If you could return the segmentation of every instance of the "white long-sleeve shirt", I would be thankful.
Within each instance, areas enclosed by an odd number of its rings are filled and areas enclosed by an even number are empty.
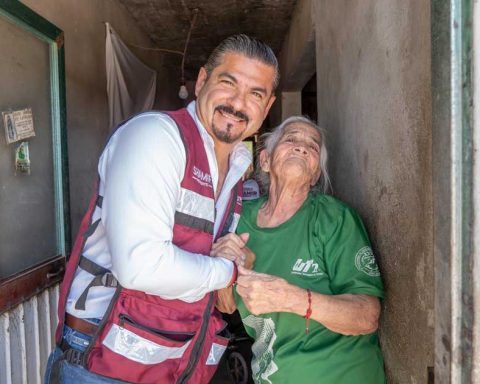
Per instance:
[[[109,141],[102,154],[98,165],[99,181],[99,193],[103,198],[102,208],[96,207],[91,222],[101,218],[100,224],[86,242],[83,253],[85,257],[110,270],[123,287],[142,291],[168,299],[178,299],[188,302],[198,301],[208,292],[225,287],[231,279],[233,271],[233,263],[222,258],[207,257],[182,250],[172,243],[175,210],[180,193],[180,183],[184,175],[186,160],[185,149],[177,127],[173,120],[164,113],[150,112],[135,117],[119,128]],[[90,288],[86,304],[86,310],[75,310],[75,302],[94,276],[78,268],[67,301],[67,312],[81,318],[103,317],[115,288],[95,287]],[[244,173],[251,162],[251,154],[243,144],[238,144],[230,157],[230,167],[221,192],[216,201],[215,235],[225,213],[231,190]],[[214,189],[218,181],[218,169],[215,157],[213,140],[199,121],[195,111],[195,103],[191,102],[187,108],[197,125],[206,150]]]

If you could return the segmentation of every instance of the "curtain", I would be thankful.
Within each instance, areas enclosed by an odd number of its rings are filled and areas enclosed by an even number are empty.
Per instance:
[[[106,25],[106,60],[107,90],[109,109],[109,123],[111,129],[133,114],[148,110],[152,108],[154,102],[156,89],[156,72],[141,62],[128,48],[107,22]]]

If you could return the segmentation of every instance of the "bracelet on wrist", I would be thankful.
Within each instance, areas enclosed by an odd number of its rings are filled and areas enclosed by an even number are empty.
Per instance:
[[[233,270],[232,277],[227,287],[231,287],[232,285],[236,284],[236,283],[238,276],[238,268],[235,262],[233,262]]]
[[[304,317],[306,321],[305,327],[305,331],[307,335],[309,332],[309,323],[312,312],[311,303],[312,305],[311,293],[310,289],[307,289],[308,301],[308,305],[306,313]]]

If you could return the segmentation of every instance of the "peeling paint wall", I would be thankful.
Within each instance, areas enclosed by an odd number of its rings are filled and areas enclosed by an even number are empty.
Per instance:
[[[390,383],[427,383],[427,367],[433,366],[434,358],[432,198],[431,127],[431,63],[430,2],[424,0],[386,1],[365,0],[360,2],[319,0],[316,4],[316,38],[318,107],[319,123],[326,128],[330,154],[329,167],[332,176],[335,195],[355,207],[364,219],[370,234],[384,278],[386,291],[381,328],[381,341]]]
[[[105,50],[105,29],[104,22],[109,22],[126,43],[147,47],[151,47],[152,43],[147,36],[138,26],[122,5],[112,0],[86,0],[82,1],[70,0],[24,0],[23,3],[64,31],[65,37],[65,50],[67,106],[67,121],[69,156],[72,233],[74,239],[81,219],[87,208],[96,174],[96,168],[99,155],[109,132],[108,123],[108,111],[106,89]],[[177,107],[180,101],[177,96],[179,86],[176,77],[171,75],[169,69],[162,66],[165,53],[142,50],[131,46],[132,51],[145,63],[158,71],[156,109],[172,109]]]

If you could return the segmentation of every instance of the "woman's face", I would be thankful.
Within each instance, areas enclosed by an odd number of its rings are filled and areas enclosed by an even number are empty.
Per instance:
[[[282,136],[273,151],[271,155],[267,160],[268,164],[268,170],[274,178],[282,177],[293,180],[294,179],[300,184],[304,184],[313,185],[317,182],[320,175],[319,160],[320,156],[321,140],[318,130],[304,123],[293,123],[286,127]]]

